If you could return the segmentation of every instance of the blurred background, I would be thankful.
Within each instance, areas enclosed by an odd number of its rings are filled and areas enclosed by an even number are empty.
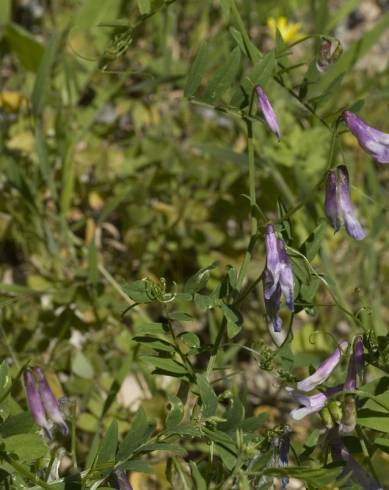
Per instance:
[[[216,262],[208,287],[216,288],[227,267],[241,265],[250,235],[247,153],[245,127],[233,98],[249,67],[244,59],[236,69],[235,79],[218,102],[206,104],[201,97],[213,72],[227,60],[235,44],[222,2],[99,0],[1,0],[0,5],[0,249],[1,359],[8,359],[15,371],[28,359],[44,367],[58,394],[79,399],[79,458],[85,459],[90,441],[98,427],[101,408],[114,379],[122,386],[103,424],[118,420],[120,433],[128,429],[132,413],[142,404],[147,414],[163,419],[168,394],[177,391],[177,379],[150,375],[151,369],[139,359],[139,345],[131,339],[144,318],[158,321],[159,309],[141,307],[121,316],[130,303],[120,286],[146,277],[156,281],[164,277],[169,291],[179,288],[199,269]],[[324,238],[319,255],[312,263],[317,272],[330,275],[338,300],[348,311],[359,312],[365,327],[381,337],[388,331],[388,229],[387,200],[389,169],[375,164],[346,130],[341,134],[333,163],[349,165],[352,197],[369,236],[361,243],[352,242],[342,230],[335,237],[323,213],[324,187],[315,188],[326,167],[332,134],[323,122],[329,124],[349,106],[370,124],[388,133],[388,1],[239,0],[239,11],[253,42],[263,53],[275,47],[277,28],[285,45],[297,43],[288,52],[288,70],[283,79],[287,89],[270,79],[265,87],[279,118],[283,137],[279,143],[260,122],[254,125],[257,201],[268,219],[278,220],[279,200],[286,211],[299,207],[291,216],[291,246],[298,248],[318,225]],[[270,413],[270,425],[287,421],[290,404],[265,360],[270,343],[260,284],[247,296],[242,307],[243,329],[234,342],[258,350],[260,356],[226,344],[224,360],[235,375],[226,379],[224,388],[244,387],[248,414]],[[294,375],[311,362],[315,364],[334,349],[330,334],[337,340],[360,332],[319,281],[314,285],[309,307],[303,303],[293,323],[294,338],[282,369],[287,372],[293,362]],[[306,84],[309,66],[316,61],[318,39],[299,40],[314,33],[336,36],[344,50],[342,66],[330,66],[322,79]],[[183,97],[189,69],[203,40],[209,43],[208,68],[199,90],[190,99]],[[216,330],[211,313],[192,310],[193,319],[184,325],[206,343]],[[152,488],[158,478],[160,488],[171,488],[163,479],[163,461],[155,461],[154,475],[132,474],[133,489]],[[258,241],[247,282],[255,281],[264,266],[263,240]],[[312,429],[308,421],[293,428],[302,441]],[[15,398],[25,407],[22,387]],[[389,463],[387,454],[379,451],[378,457]]]

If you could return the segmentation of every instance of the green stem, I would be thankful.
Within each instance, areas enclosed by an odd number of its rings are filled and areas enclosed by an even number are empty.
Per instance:
[[[194,381],[195,378],[195,371],[191,362],[189,358],[183,353],[181,349],[178,341],[173,328],[170,321],[168,319],[168,325],[169,331],[173,339],[173,340],[176,350],[184,364],[186,368],[190,373]]]
[[[224,316],[217,334],[217,336],[213,345],[212,350],[211,356],[209,360],[207,368],[206,375],[208,379],[214,368],[215,363],[217,354],[223,339],[227,324],[227,320]]]
[[[250,60],[253,64],[259,61],[261,55],[259,51],[253,45],[250,39],[242,19],[239,11],[236,5],[235,0],[231,0],[230,3],[231,9],[231,13],[240,32],[243,38],[244,43],[246,48],[247,54]]]
[[[374,478],[378,481],[378,477],[374,467],[371,461],[373,454],[373,453],[370,449],[370,444],[366,436],[361,428],[357,424],[356,429],[356,431],[358,435],[360,440],[363,453],[365,457],[367,463]]]
[[[76,401],[73,401],[73,403],[71,409],[71,457],[74,471],[75,470],[77,470],[78,466],[77,459],[76,444],[77,446],[76,430],[77,410],[77,406]]]
[[[8,455],[4,455],[4,460],[8,463],[21,475],[35,484],[40,486],[42,488],[48,490],[52,490],[52,486],[42,480],[27,469],[20,463]]]

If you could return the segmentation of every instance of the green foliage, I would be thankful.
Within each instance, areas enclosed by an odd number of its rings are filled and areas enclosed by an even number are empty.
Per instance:
[[[386,202],[387,170],[374,167],[338,118],[346,107],[359,112],[375,126],[388,130],[383,98],[387,92],[388,75],[373,64],[388,22],[387,13],[363,30],[348,28],[348,17],[361,2],[347,1],[333,9],[329,2],[224,0],[217,2],[180,2],[173,0],[52,1],[43,15],[31,5],[0,1],[0,156],[2,200],[0,206],[0,338],[0,485],[5,488],[112,488],[117,469],[129,473],[134,490],[270,488],[274,479],[297,478],[310,490],[353,485],[342,462],[331,456],[328,426],[316,413],[297,423],[288,416],[295,403],[287,390],[319,365],[339,341],[363,335],[366,362],[363,383],[353,395],[341,393],[334,398],[342,417],[347,395],[356,397],[356,429],[340,436],[352,455],[371,477],[388,486],[384,466],[389,450],[389,353],[387,329]],[[261,285],[265,265],[264,230],[270,221],[284,241],[294,274],[294,313],[281,306],[284,338],[276,338],[266,316]],[[350,241],[343,229],[335,235],[323,218],[324,183],[328,169],[345,162],[350,168],[352,199],[369,234],[362,243]],[[66,436],[53,423],[51,441],[30,412],[22,375],[27,365],[43,367],[70,431]],[[353,38],[323,74],[316,65],[322,37],[340,36],[343,29]],[[268,131],[254,91],[257,84],[265,88],[282,129],[280,142]],[[300,24],[301,35],[291,36],[278,19],[273,38],[266,24],[281,16]],[[349,351],[324,387],[345,382]],[[279,450],[290,425],[292,430],[288,466],[279,461]]]

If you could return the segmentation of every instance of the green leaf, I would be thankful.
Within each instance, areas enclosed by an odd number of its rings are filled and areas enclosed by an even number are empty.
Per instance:
[[[218,403],[218,399],[213,389],[203,374],[196,374],[196,383],[198,387],[201,400],[202,401],[203,415],[206,418],[215,415]]]
[[[35,37],[18,25],[12,23],[7,25],[5,32],[5,38],[11,49],[14,52],[25,69],[36,72],[41,62],[44,50],[42,44],[37,41]]]
[[[254,432],[262,427],[270,415],[266,413],[263,413],[258,416],[256,416],[250,417],[242,421],[241,422],[239,426],[243,431],[248,432]]]
[[[201,474],[198,468],[198,465],[192,461],[189,462],[191,468],[191,472],[192,478],[195,484],[195,488],[198,490],[208,490],[208,487],[206,481]]]
[[[184,332],[180,334],[179,335],[178,337],[180,341],[181,341],[187,346],[191,349],[195,350],[200,348],[201,344],[200,340],[198,336],[192,332]]]
[[[32,462],[46,455],[48,451],[48,447],[40,435],[31,433],[24,433],[11,436],[3,439],[6,451],[13,455],[16,455],[22,462]]]
[[[151,11],[151,0],[137,0],[137,3],[139,11],[141,15],[146,15],[150,13]]]
[[[210,81],[203,97],[204,101],[212,104],[216,102],[232,84],[235,79],[240,67],[241,54],[240,50],[237,46],[228,57],[225,63],[216,73]]]
[[[192,321],[193,319],[194,318],[190,315],[184,312],[172,312],[168,314],[168,317],[170,320],[183,322],[188,321]]]
[[[188,98],[192,97],[195,93],[200,85],[203,77],[207,68],[208,61],[209,47],[208,43],[205,40],[200,46],[195,59],[189,70],[186,83],[184,90],[184,96]]]
[[[145,444],[154,430],[154,426],[145,415],[143,408],[141,408],[137,413],[133,421],[130,429],[126,435],[124,439],[120,445],[117,455],[117,461],[122,461],[129,458],[132,453],[142,445]]]
[[[184,292],[194,294],[192,293],[196,293],[206,287],[207,283],[209,279],[210,271],[216,268],[216,263],[212,263],[212,264],[208,266],[201,269],[188,279],[184,287]]]
[[[135,326],[135,333],[138,335],[160,335],[163,337],[165,337],[168,330],[162,323],[152,322],[146,322]]]
[[[8,366],[6,361],[2,361],[0,365],[0,401],[4,400],[3,399],[9,391],[9,389],[11,385],[11,378],[9,374],[8,373]]]
[[[236,429],[241,423],[243,421],[245,412],[244,407],[239,397],[235,396],[232,400],[229,408],[226,412],[224,417],[226,421],[218,425],[218,427],[221,431],[226,432]]]
[[[153,467],[149,464],[141,460],[131,460],[119,465],[119,468],[128,471],[144,473],[148,474],[152,474],[153,472]]]
[[[241,328],[242,318],[238,310],[233,308],[233,307],[226,304],[222,304],[221,308],[225,317],[227,321],[227,334],[229,339],[233,338],[240,332]]]
[[[16,434],[20,434],[35,431],[36,426],[32,417],[29,412],[21,412],[21,413],[11,416],[3,423],[0,426],[0,433],[1,437],[8,437]]]
[[[323,221],[315,228],[309,236],[300,247],[300,251],[308,260],[310,263],[318,253],[326,232],[326,225]]]
[[[148,336],[135,336],[132,340],[139,343],[143,344],[144,347],[162,351],[167,352],[174,352],[175,348],[174,344],[166,340],[163,340],[157,337],[146,335]]]
[[[52,67],[54,63],[56,53],[58,49],[61,37],[57,34],[54,34],[48,42],[47,46],[43,54],[36,76],[31,98],[32,112],[35,117],[40,115],[44,107],[48,92],[48,88]]]
[[[315,488],[322,488],[334,482],[342,471],[342,467],[329,468],[327,467],[314,468],[301,466],[302,467],[273,468],[267,468],[263,470],[263,474],[279,477],[287,476],[299,479],[314,485]]]
[[[73,357],[72,366],[72,371],[77,375],[85,379],[92,379],[94,376],[94,371],[93,367],[89,361],[81,351],[76,351]]]
[[[179,455],[184,456],[187,454],[187,451],[181,446],[174,444],[162,442],[158,443],[153,443],[147,444],[141,448],[142,454],[143,452],[160,451],[165,451],[172,452]]]
[[[101,470],[105,470],[104,473],[108,470],[109,473],[112,469],[115,462],[115,457],[118,441],[118,425],[115,419],[111,424],[101,444],[94,464],[93,469]]]
[[[135,302],[140,304],[144,304],[149,303],[155,301],[155,299],[152,295],[150,287],[149,281],[145,280],[138,280],[121,286],[122,290]]]
[[[154,356],[141,356],[141,360],[147,363],[152,364],[152,366],[165,372],[170,375],[176,376],[180,376],[188,374],[186,368],[180,363],[169,358],[158,357]]]
[[[165,422],[166,429],[172,429],[179,425],[182,420],[184,414],[183,405],[182,401],[174,395],[168,395],[168,398],[170,406]]]

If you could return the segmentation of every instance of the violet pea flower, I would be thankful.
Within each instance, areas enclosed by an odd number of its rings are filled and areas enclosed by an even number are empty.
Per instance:
[[[269,128],[277,137],[279,139],[281,138],[281,134],[277,118],[272,106],[265,92],[262,87],[258,85],[255,89],[258,97],[258,101],[259,107]]]
[[[342,117],[351,132],[357,139],[361,147],[377,161],[382,164],[386,164],[389,163],[389,134],[385,133],[370,126],[355,114],[350,111],[344,111]]]
[[[287,390],[290,391],[292,396],[302,407],[294,409],[290,412],[290,416],[295,420],[298,421],[308,415],[321,411],[327,404],[330,397],[342,391],[344,385],[337,385],[337,386],[329,388],[323,392],[322,392],[309,396],[302,394],[292,389]]]
[[[265,309],[273,325],[274,332],[281,332],[282,322],[278,314],[280,307],[281,294],[284,295],[288,308],[294,312],[294,291],[293,274],[289,259],[285,249],[283,241],[277,238],[273,226],[269,224],[266,228],[265,238],[266,260],[266,266],[263,280]]]
[[[331,444],[331,452],[334,462],[345,462],[345,467],[339,478],[341,479],[351,473],[351,478],[364,490],[384,490],[380,483],[371,477],[357,462],[338,436]]]
[[[113,472],[114,478],[114,483],[115,487],[119,490],[132,490],[132,487],[129,481],[127,473],[124,470],[118,469]]]
[[[347,233],[356,240],[362,240],[366,235],[356,216],[355,210],[351,202],[349,186],[349,174],[346,166],[340,165],[335,169],[328,172],[324,207],[326,215],[336,233],[339,229],[341,224],[344,224]]]
[[[30,412],[36,423],[36,424],[42,428],[49,439],[52,439],[52,436],[49,423],[47,419],[40,395],[35,383],[34,375],[31,369],[26,369],[23,374],[25,388],[26,392],[27,400]]]
[[[39,382],[39,390],[42,401],[45,409],[48,416],[54,423],[58,425],[61,431],[65,436],[68,435],[69,431],[68,427],[59,408],[59,404],[57,399],[53,393],[41,368],[37,367],[34,370],[36,375]]]
[[[307,392],[311,391],[324,382],[331,374],[340,361],[343,353],[344,353],[348,346],[348,341],[342,341],[336,349],[319,367],[314,373],[303,380],[297,383],[297,387],[299,391]]]

